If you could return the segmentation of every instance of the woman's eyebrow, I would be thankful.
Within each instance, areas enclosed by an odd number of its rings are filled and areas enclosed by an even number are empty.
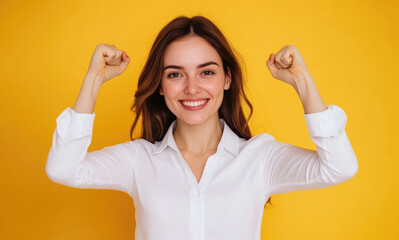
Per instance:
[[[204,63],[197,66],[197,68],[201,68],[205,67],[209,65],[215,64],[215,65],[219,66],[216,62],[210,61],[205,63]],[[169,65],[165,67],[164,66],[163,71],[164,71],[169,68],[182,69],[184,69],[184,67],[175,65]]]

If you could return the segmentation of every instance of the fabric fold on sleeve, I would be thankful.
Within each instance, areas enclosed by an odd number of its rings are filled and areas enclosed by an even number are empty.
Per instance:
[[[92,135],[95,116],[95,113],[79,113],[75,112],[72,108],[69,107],[60,114],[56,120],[57,124],[57,132],[59,136],[62,140],[68,139],[71,140],[82,137]]]
[[[79,113],[68,107],[56,119],[57,125],[53,135],[52,145],[49,151],[46,164],[46,172],[49,178],[54,182],[64,185],[76,188],[99,189],[107,189],[123,191],[130,195],[131,191],[133,175],[133,168],[137,151],[133,144],[129,141],[102,148],[98,150],[89,152],[88,151],[92,138],[95,113]]]
[[[344,111],[336,105],[330,104],[326,110],[314,113],[304,114],[310,137],[317,149],[313,150],[274,140],[265,143],[264,168],[264,179],[267,196],[289,192],[311,189],[326,188],[346,181],[354,176],[358,170],[358,162],[345,130],[347,117]]]
[[[347,120],[347,117],[344,111],[338,105],[330,104],[326,110],[320,112],[305,114],[304,115],[310,136],[319,137],[338,137],[344,132]]]

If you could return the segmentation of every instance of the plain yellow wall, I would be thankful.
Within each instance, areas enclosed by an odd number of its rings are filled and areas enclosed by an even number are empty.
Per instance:
[[[128,195],[117,191],[76,189],[53,183],[45,174],[45,165],[58,115],[66,108],[73,106],[96,44],[101,43],[113,44],[129,54],[131,61],[125,73],[104,84],[95,107],[96,116],[91,151],[129,140],[129,132],[133,117],[129,110],[140,73],[154,39],[162,27],[178,15],[192,16],[200,14],[213,20],[243,57],[247,70],[248,95],[254,106],[254,114],[250,124],[255,135],[265,131],[280,141],[315,150],[308,133],[300,100],[293,88],[270,75],[265,63],[270,53],[276,53],[283,45],[292,44],[298,47],[325,103],[339,105],[348,115],[346,131],[359,162],[359,171],[353,179],[329,188],[300,191],[271,196],[275,207],[265,210],[262,227],[262,238],[271,240],[312,239],[398,239],[398,185],[398,103],[399,5],[397,1],[339,1],[335,0],[327,1],[219,1],[211,0],[197,1],[177,0],[161,1],[10,1],[0,1],[0,53],[1,83],[0,106],[1,158],[0,239],[134,239],[134,203]]]

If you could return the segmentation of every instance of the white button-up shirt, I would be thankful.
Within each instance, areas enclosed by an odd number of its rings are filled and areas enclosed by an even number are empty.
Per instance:
[[[337,106],[331,104],[326,111],[304,114],[311,140],[316,144],[316,151],[277,141],[271,134],[263,133],[246,140],[237,136],[221,118],[220,122],[224,132],[217,148],[217,152],[208,158],[199,183],[188,165],[183,158],[173,138],[173,132],[176,122],[172,123],[162,141],[151,143],[143,139],[134,140],[107,147],[97,151],[87,152],[92,139],[92,133],[95,113],[78,113],[69,107],[62,112],[58,118],[46,164],[46,173],[51,180],[57,183],[76,188],[97,189],[110,189],[126,192],[134,200],[136,224],[135,240],[259,240],[261,236],[261,226],[265,203],[271,195],[308,189],[326,188],[343,182],[353,177],[358,169],[357,160],[345,131],[347,118],[345,112]]]

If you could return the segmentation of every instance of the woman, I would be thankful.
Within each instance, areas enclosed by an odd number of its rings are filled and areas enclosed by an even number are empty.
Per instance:
[[[242,71],[234,53],[224,36],[212,22],[201,16],[189,17],[177,17],[165,26],[158,35],[150,52],[148,60],[140,76],[133,106],[136,117],[130,132],[131,136],[140,116],[142,120],[142,134],[141,138],[87,153],[91,140],[95,114],[94,107],[99,90],[103,83],[124,72],[130,61],[126,53],[112,45],[100,44],[96,47],[78,97],[73,107],[65,109],[57,119],[57,125],[46,165],[46,171],[50,179],[57,183],[77,188],[112,189],[126,192],[133,198],[136,210],[136,240],[147,239],[218,239],[259,239],[264,204],[269,201],[272,194],[329,187],[343,182],[353,177],[358,169],[356,157],[345,132],[346,116],[343,110],[335,105],[326,106],[320,96],[303,60],[296,47],[292,45],[284,46],[276,55],[271,54],[266,63],[273,77],[293,86],[301,99],[310,136],[317,147],[315,151],[276,141],[270,134],[265,133],[252,137],[247,120],[243,113],[241,102],[247,102],[252,114],[252,107],[244,93]]]

